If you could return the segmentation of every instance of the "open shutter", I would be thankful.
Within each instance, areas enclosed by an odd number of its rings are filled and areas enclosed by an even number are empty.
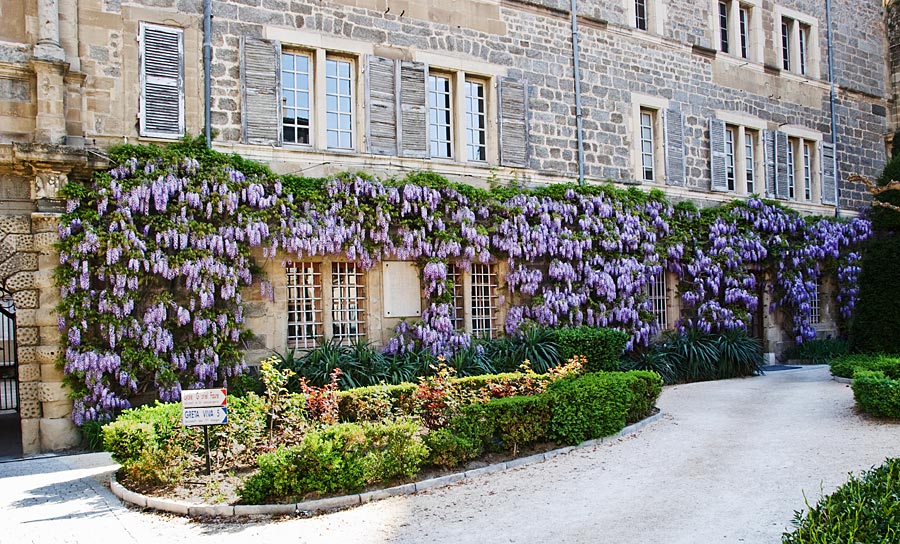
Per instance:
[[[676,186],[683,186],[685,183],[685,164],[684,141],[683,116],[681,112],[670,109],[664,111],[664,130],[666,153],[666,184]]]
[[[367,88],[368,126],[368,149],[370,153],[381,155],[397,155],[397,93],[396,62],[392,59],[371,56],[367,58],[367,75],[366,84]]]
[[[779,131],[775,131],[774,135],[775,141],[775,168],[776,172],[775,181],[775,197],[781,199],[790,199],[790,194],[789,190],[788,151],[789,140],[786,133]]]
[[[763,134],[764,168],[765,186],[765,196],[769,198],[774,197],[775,193],[776,168],[775,163],[775,135],[773,131],[765,130]]]
[[[241,71],[242,99],[242,138],[244,143],[268,145],[281,145],[281,134],[280,60],[280,46],[278,42],[250,37],[243,37],[242,42]]]
[[[400,61],[400,155],[407,157],[427,158],[428,154],[427,91],[427,66],[423,63],[407,61]]]
[[[501,79],[499,85],[500,139],[500,165],[514,167],[527,167],[528,155],[527,124],[527,86],[524,81],[509,79]]]
[[[141,86],[140,109],[140,134],[144,136],[170,138],[182,137],[184,130],[183,48],[183,29],[141,23],[140,58],[140,80]]]
[[[724,121],[714,118],[709,119],[710,143],[710,157],[711,189],[715,191],[728,191],[727,170],[727,161],[725,149],[725,139],[726,125]]]
[[[836,173],[835,150],[834,144],[828,143],[822,143],[821,148],[821,187],[821,200],[822,204],[831,205],[836,205]]]

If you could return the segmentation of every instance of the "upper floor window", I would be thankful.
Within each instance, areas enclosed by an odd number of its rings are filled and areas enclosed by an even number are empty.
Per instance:
[[[759,60],[759,56],[755,49],[757,37],[761,31],[757,28],[760,24],[754,2],[735,0],[722,0],[716,2],[715,13],[718,47],[721,52],[731,54],[746,59]]]
[[[311,117],[311,97],[310,93],[312,60],[309,54],[283,52],[282,57],[281,73],[282,87],[282,123],[283,141],[287,143],[310,144]]]
[[[631,130],[632,153],[631,157],[634,180],[646,183],[654,183],[680,186],[685,184],[686,177],[684,135],[684,117],[680,111],[670,107],[667,99],[655,96],[632,93],[631,113],[632,117]]]
[[[634,4],[635,12],[635,28],[642,30],[648,30],[649,26],[648,0],[635,0]]]
[[[795,198],[796,171],[795,152],[794,148],[796,144],[795,141],[789,141],[789,145],[787,149],[787,195],[790,200]]]
[[[325,98],[327,147],[337,149],[354,149],[353,112],[353,88],[354,84],[353,69],[353,64],[350,60],[340,59],[326,59],[326,87]]]
[[[485,84],[479,81],[465,80],[466,126],[466,139],[467,161],[487,161],[487,140],[486,94]]]
[[[182,136],[185,128],[184,105],[183,29],[157,25],[141,22],[140,27],[140,48],[139,52],[140,76],[140,136],[168,138],[177,138]]]
[[[759,140],[758,132],[748,129],[744,129],[744,176],[746,191],[747,194],[753,194],[757,192],[756,181],[757,173],[756,160],[757,155],[756,150]]]
[[[776,28],[780,29],[778,40],[780,44],[782,65],[784,70],[812,77],[819,77],[819,59],[817,29],[817,20],[800,13],[776,6],[776,12],[778,24]]]
[[[431,157],[442,158],[453,158],[453,126],[451,78],[446,76],[438,75],[429,75],[428,87],[429,109],[429,144]]]
[[[656,110],[645,108],[641,108],[640,113],[640,157],[642,181],[654,181],[657,169],[656,160],[657,132],[656,128],[658,117]]]
[[[711,185],[714,190],[734,192],[741,194],[753,194],[759,192],[760,188],[757,184],[758,172],[762,171],[762,165],[758,163],[763,156],[761,150],[760,132],[758,129],[736,124],[731,124],[719,119],[710,119],[711,170]]]
[[[736,167],[735,143],[736,139],[735,134],[736,130],[732,127],[727,127],[725,134],[725,146],[726,168],[726,182],[728,191],[735,191]]]

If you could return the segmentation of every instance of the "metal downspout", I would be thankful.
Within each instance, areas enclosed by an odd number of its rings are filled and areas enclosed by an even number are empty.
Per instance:
[[[204,39],[203,48],[204,70],[204,95],[205,109],[204,113],[205,131],[205,140],[207,148],[211,148],[212,133],[211,128],[211,59],[212,55],[211,36],[211,0],[204,0]]]
[[[571,0],[570,8],[571,14],[573,53],[574,83],[576,105],[576,127],[578,162],[578,181],[579,185],[584,185],[584,148],[582,122],[581,82],[579,57],[580,57],[578,22],[577,21],[577,11],[576,0]]]
[[[834,147],[834,167],[835,183],[834,187],[835,195],[835,217],[840,217],[840,175],[838,170],[837,151],[837,132],[836,109],[835,103],[836,99],[836,89],[834,72],[833,41],[831,11],[831,0],[826,0],[826,17],[828,48],[828,65],[830,88],[830,119],[831,125],[832,143]]]

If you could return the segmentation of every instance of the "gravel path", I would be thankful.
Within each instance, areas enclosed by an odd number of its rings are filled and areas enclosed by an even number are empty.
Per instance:
[[[795,510],[804,506],[804,491],[811,503],[846,480],[846,475],[881,463],[885,457],[900,455],[900,424],[880,422],[855,414],[850,387],[831,381],[827,367],[807,367],[800,370],[772,372],[764,377],[668,387],[658,401],[667,416],[633,435],[533,465],[410,496],[397,497],[317,518],[235,523],[199,523],[181,518],[141,512],[123,507],[100,483],[114,467],[103,453],[0,463],[0,542],[13,544],[72,542],[265,542],[410,543],[441,542],[484,544],[497,542],[634,543],[779,542]]]

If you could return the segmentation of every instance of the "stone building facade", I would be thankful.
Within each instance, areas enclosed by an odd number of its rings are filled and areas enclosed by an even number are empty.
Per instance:
[[[897,126],[894,55],[886,39],[896,23],[877,0],[833,0],[830,37],[824,3],[807,0],[578,0],[578,74],[574,71],[571,3],[561,0],[460,0],[451,4],[434,0],[211,0],[210,114],[214,148],[268,163],[275,172],[320,176],[354,169],[389,177],[428,168],[455,180],[484,186],[489,179],[518,180],[530,185],[565,181],[604,182],[664,189],[672,198],[707,205],[754,193],[780,198],[803,213],[852,215],[866,200],[865,188],[843,181],[851,171],[877,177],[886,160],[886,138]],[[203,0],[28,0],[0,4],[0,283],[16,303],[20,412],[24,453],[61,449],[78,443],[56,361],[60,342],[54,311],[58,298],[52,279],[59,187],[68,178],[85,177],[106,165],[104,148],[126,142],[166,142],[204,130]],[[415,295],[396,297],[387,287],[409,272],[400,262],[359,277],[358,298],[370,337],[383,341],[399,315],[415,315]],[[248,323],[257,333],[259,351],[288,346],[292,277],[277,263],[268,262],[277,304],[250,301]],[[461,277],[463,305],[487,304],[501,321],[503,304],[473,298],[474,285],[502,292],[503,271],[494,269]],[[314,263],[328,304],[335,269],[349,279],[349,269],[331,260]],[[678,315],[672,282],[664,288],[669,324]],[[829,37],[834,60],[834,135],[829,80]],[[782,338],[769,322],[767,351],[778,351]],[[824,306],[822,330],[831,326]],[[466,328],[482,326],[467,317]]]

